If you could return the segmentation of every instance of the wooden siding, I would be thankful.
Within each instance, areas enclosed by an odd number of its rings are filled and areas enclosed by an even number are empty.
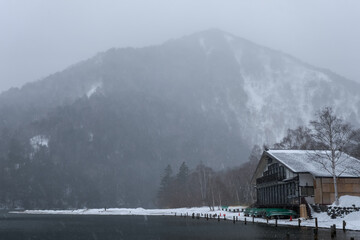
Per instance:
[[[315,203],[318,204],[332,204],[335,200],[334,187],[332,178],[316,178],[315,183]],[[360,178],[338,178],[337,180],[339,197],[346,195],[359,196],[360,196]]]

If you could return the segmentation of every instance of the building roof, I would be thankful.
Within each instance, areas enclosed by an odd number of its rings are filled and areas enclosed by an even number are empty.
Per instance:
[[[329,151],[301,150],[269,150],[265,152],[280,162],[292,171],[296,173],[309,173],[316,177],[333,177],[328,171],[325,170],[324,164],[327,169],[331,171],[331,165],[330,161],[326,159],[326,155],[331,153]],[[336,175],[340,175],[340,177],[360,177],[360,160],[352,157],[342,152],[337,152],[340,156],[339,160],[336,167]]]

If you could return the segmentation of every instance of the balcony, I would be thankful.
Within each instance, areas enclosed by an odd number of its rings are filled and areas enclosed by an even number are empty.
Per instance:
[[[257,185],[260,184],[267,182],[267,183],[270,182],[283,181],[281,180],[285,179],[285,174],[284,174],[277,173],[273,174],[261,177],[256,179],[256,183]]]

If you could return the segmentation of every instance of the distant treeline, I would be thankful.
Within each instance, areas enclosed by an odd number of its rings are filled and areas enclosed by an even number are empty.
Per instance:
[[[184,161],[175,175],[170,165],[165,168],[162,178],[158,195],[158,206],[166,208],[179,207],[206,206],[213,208],[217,206],[223,205],[250,204],[254,202],[254,190],[251,184],[251,179],[263,150],[257,144],[252,151],[248,162],[237,167],[220,171],[215,171],[201,163],[194,169],[189,169]]]
[[[178,207],[205,206],[213,207],[223,205],[229,205],[244,204],[249,205],[255,203],[254,194],[254,187],[251,183],[252,177],[263,150],[259,146],[255,145],[252,151],[248,162],[238,167],[217,172],[203,164],[199,164],[196,168],[191,170],[183,163],[179,169],[178,173],[174,176],[170,164],[165,168],[158,195],[158,205],[165,208]],[[288,129],[286,136],[281,141],[270,146],[264,145],[262,148],[302,150],[329,150],[324,142],[319,142],[311,128],[304,126],[300,126],[295,129]],[[349,125],[344,124],[340,121],[339,126],[343,127],[348,126],[348,139],[346,139],[344,147],[340,150],[360,160],[360,129],[354,129]],[[338,133],[344,133],[345,129],[340,129]]]

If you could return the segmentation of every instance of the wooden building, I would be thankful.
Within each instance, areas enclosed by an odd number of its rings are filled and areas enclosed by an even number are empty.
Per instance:
[[[256,197],[258,206],[267,207],[271,206],[286,207],[295,207],[305,203],[312,204],[330,204],[335,201],[334,192],[334,187],[332,175],[326,170],[323,164],[328,168],[331,162],[323,161],[320,156],[329,152],[321,151],[295,150],[269,150],[264,151],[254,174],[252,181],[256,188]],[[342,152],[339,164],[336,169],[337,174],[340,174],[337,180],[339,197],[343,195],[347,195],[360,196],[360,160],[354,158]]]

